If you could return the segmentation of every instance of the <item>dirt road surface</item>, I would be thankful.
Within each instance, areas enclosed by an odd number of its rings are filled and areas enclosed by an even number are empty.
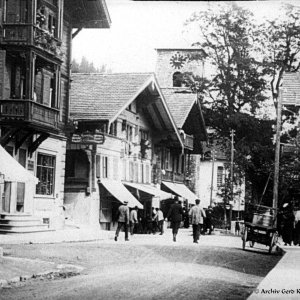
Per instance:
[[[0,290],[0,299],[105,299],[194,299],[246,299],[258,284],[275,265],[281,257],[277,255],[268,255],[266,251],[259,248],[248,251],[243,251],[237,246],[240,242],[240,237],[237,244],[232,236],[224,247],[209,245],[209,243],[192,244],[189,230],[185,232],[187,239],[176,244],[171,242],[163,242],[162,237],[155,236],[133,237],[130,242],[114,242],[114,240],[84,243],[5,245],[4,250],[6,255],[33,259],[40,259],[57,263],[66,263],[80,266],[84,268],[80,275],[64,279],[55,279],[39,278],[16,284],[9,288]],[[205,236],[199,240],[210,239]]]

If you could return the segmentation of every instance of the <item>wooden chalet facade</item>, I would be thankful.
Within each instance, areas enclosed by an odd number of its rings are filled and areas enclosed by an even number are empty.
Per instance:
[[[53,228],[61,227],[63,223],[64,177],[66,146],[66,131],[69,120],[69,108],[70,70],[72,35],[74,36],[83,28],[109,28],[110,21],[105,2],[101,0],[94,1],[60,0],[0,0],[0,7],[0,143],[22,166],[36,176],[39,180],[33,198],[24,202],[26,187],[6,181],[0,209],[1,215],[32,215]],[[12,231],[26,231],[21,222],[19,228],[6,227]],[[27,231],[35,231],[29,225]],[[11,196],[17,194],[17,199]]]
[[[184,148],[193,149],[192,138],[180,135],[154,74],[150,73],[130,74],[73,74],[71,105],[71,116],[78,125],[77,131],[68,145],[66,171],[65,198],[65,205],[70,217],[76,224],[88,223],[87,225],[98,224],[99,220],[102,229],[112,229],[116,224],[116,215],[118,206],[125,200],[129,200],[129,207],[138,206],[143,212],[144,217],[152,214],[152,208],[161,206],[161,200],[171,200],[175,193],[162,191],[160,186],[164,178],[168,177],[171,182],[183,182],[187,165],[187,158]],[[191,191],[187,192],[190,203],[194,203],[196,197]],[[89,134],[91,143],[86,143],[86,138]]]

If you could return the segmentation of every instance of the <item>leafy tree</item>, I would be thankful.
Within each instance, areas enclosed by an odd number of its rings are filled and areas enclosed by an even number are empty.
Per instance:
[[[213,9],[195,14],[188,20],[187,24],[199,24],[200,35],[199,40],[193,44],[202,48],[208,56],[208,61],[214,66],[214,74],[211,80],[200,78],[191,74],[186,74],[186,81],[198,94],[202,101],[204,108],[204,113],[207,125],[216,129],[219,139],[223,145],[227,143],[231,129],[236,130],[235,143],[235,181],[245,177],[251,183],[255,199],[262,193],[264,185],[272,168],[273,160],[272,127],[273,121],[263,118],[258,118],[258,112],[261,104],[268,99],[267,91],[266,70],[256,54],[260,48],[258,37],[260,33],[258,27],[254,25],[252,13],[234,4],[221,7],[220,12]],[[230,147],[227,147],[228,151],[228,159],[230,156]],[[198,59],[192,57],[189,59]]]

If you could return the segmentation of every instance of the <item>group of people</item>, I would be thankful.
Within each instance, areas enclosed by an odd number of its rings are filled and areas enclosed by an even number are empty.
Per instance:
[[[177,235],[182,221],[186,219],[186,214],[177,195],[174,202],[171,206],[165,219],[163,213],[159,208],[155,208],[153,215],[147,222],[152,224],[150,227],[146,225],[147,232],[142,233],[152,233],[147,230],[150,229],[154,233],[158,230],[162,236],[164,232],[164,221],[171,220],[171,225],[173,237],[173,241],[176,242]],[[119,236],[120,230],[124,227],[125,235],[125,241],[129,241],[129,228],[131,235],[133,235],[138,224],[140,224],[138,217],[138,207],[136,207],[130,211],[128,205],[127,207],[128,202],[124,200],[124,204],[119,207],[119,211],[118,224],[117,229],[115,235],[115,241],[117,241]],[[193,242],[198,243],[200,236],[201,230],[204,224],[205,219],[210,219],[210,217],[206,218],[206,214],[204,210],[200,205],[200,199],[196,199],[195,204],[188,212],[188,218],[191,222],[193,229]],[[209,227],[209,234],[211,231],[211,224]],[[207,212],[209,214],[211,213],[208,209]]]

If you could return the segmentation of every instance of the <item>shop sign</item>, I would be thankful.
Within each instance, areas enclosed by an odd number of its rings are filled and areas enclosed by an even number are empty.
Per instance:
[[[88,131],[85,132],[80,134],[73,134],[72,137],[72,141],[73,143],[88,144],[103,144],[105,140],[105,137],[103,133],[99,133],[99,132],[92,133]]]

